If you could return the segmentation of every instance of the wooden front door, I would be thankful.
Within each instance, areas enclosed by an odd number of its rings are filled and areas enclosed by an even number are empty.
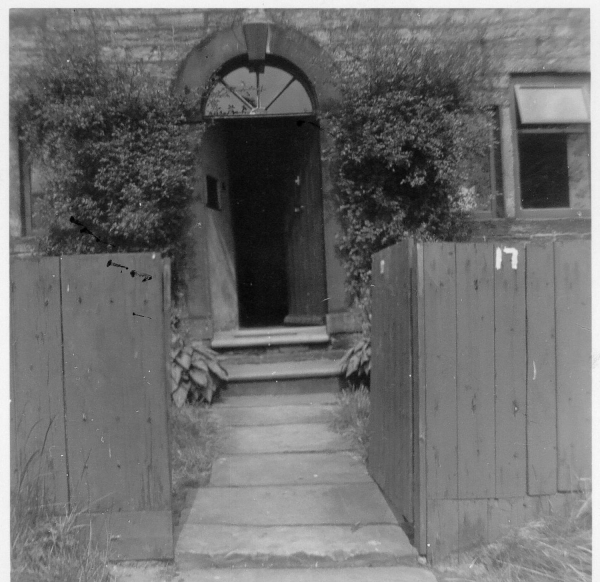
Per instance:
[[[286,220],[288,291],[289,312],[285,320],[286,325],[319,325],[323,323],[326,310],[326,295],[321,174],[320,143],[319,129],[315,121],[295,121],[293,148],[295,155],[292,159],[292,168]]]

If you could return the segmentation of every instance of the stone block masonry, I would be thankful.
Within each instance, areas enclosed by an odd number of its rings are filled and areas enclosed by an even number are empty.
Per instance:
[[[275,23],[293,27],[312,38],[336,55],[350,41],[363,36],[367,38],[386,33],[398,34],[402,37],[440,31],[448,39],[459,37],[478,42],[486,54],[490,76],[495,77],[517,72],[588,72],[590,68],[590,22],[588,9],[431,9],[425,10],[403,9],[389,10],[309,9],[291,10],[271,9],[264,12]],[[35,58],[39,50],[38,34],[71,26],[79,22],[83,26],[90,26],[81,15],[93,14],[97,31],[108,35],[113,46],[133,50],[136,57],[154,62],[161,61],[163,75],[172,76],[178,64],[192,48],[217,30],[227,28],[244,18],[244,10],[97,9],[92,11],[76,11],[64,9],[13,9],[10,14],[10,45],[11,67],[18,68]]]

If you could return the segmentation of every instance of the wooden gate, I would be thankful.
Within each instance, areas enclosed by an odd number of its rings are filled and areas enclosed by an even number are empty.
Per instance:
[[[43,450],[44,482],[54,501],[82,512],[82,521],[89,522],[98,540],[110,539],[113,559],[164,559],[173,557],[173,546],[166,382],[166,351],[168,328],[169,290],[168,263],[153,253],[136,254],[98,255],[11,259],[11,316],[12,475],[15,486],[33,452]]]
[[[406,241],[377,253],[373,259],[373,294],[371,407],[372,440],[369,455],[369,470],[397,511],[414,526],[416,547],[432,561],[495,539],[507,528],[559,508],[568,502],[568,493],[582,488],[591,475],[591,262],[589,241],[579,240],[544,244],[446,243],[417,243]]]

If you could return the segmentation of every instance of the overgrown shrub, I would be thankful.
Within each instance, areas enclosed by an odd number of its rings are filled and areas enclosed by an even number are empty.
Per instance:
[[[371,254],[409,235],[424,240],[463,240],[469,233],[467,214],[472,205],[473,187],[481,177],[481,169],[489,150],[489,114],[480,92],[482,71],[479,53],[467,44],[429,39],[425,41],[378,38],[349,52],[347,58],[341,65],[340,84],[343,97],[340,104],[327,113],[335,147],[337,185],[342,233],[338,240],[338,248],[346,266],[348,287],[352,296],[361,297],[369,287]]]
[[[17,109],[22,141],[32,161],[40,164],[45,180],[45,191],[35,210],[48,232],[41,242],[41,251],[50,254],[162,251],[173,258],[174,288],[179,288],[185,255],[184,237],[189,201],[193,191],[194,154],[202,132],[201,125],[185,123],[195,116],[198,99],[173,95],[166,81],[153,77],[144,63],[125,57],[118,59],[109,58],[106,43],[95,31],[93,18],[82,28],[74,28],[41,37],[39,61],[13,82],[13,102]]]

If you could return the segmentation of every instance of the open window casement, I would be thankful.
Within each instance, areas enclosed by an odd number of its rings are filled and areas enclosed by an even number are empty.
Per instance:
[[[515,92],[521,125],[540,124],[577,124],[590,122],[589,97],[585,86],[551,86],[543,87],[520,84],[515,84]]]
[[[517,176],[517,192],[520,215],[533,217],[590,216],[590,148],[589,141],[590,119],[590,102],[589,79],[556,76],[556,78],[542,77],[515,80],[513,86],[514,94]]]

